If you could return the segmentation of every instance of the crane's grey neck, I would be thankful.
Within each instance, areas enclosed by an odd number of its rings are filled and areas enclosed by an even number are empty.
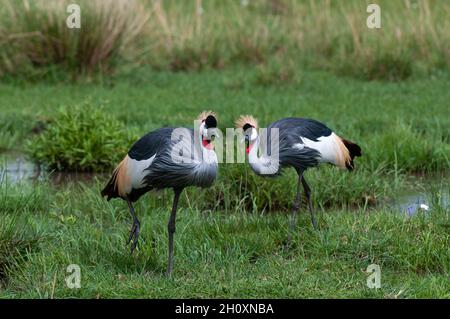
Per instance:
[[[279,160],[277,156],[273,155],[268,156],[265,152],[260,156],[258,156],[258,152],[260,141],[259,136],[250,148],[249,154],[248,159],[249,157],[249,163],[252,169],[256,174],[264,176],[272,176],[278,174],[280,165],[279,164]]]

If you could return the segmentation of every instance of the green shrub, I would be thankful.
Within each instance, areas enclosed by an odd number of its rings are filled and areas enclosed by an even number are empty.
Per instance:
[[[54,119],[50,121],[47,128],[43,133],[32,139],[26,144],[26,149],[31,158],[49,168],[61,171],[78,171],[89,172],[109,170],[121,160],[136,137],[126,131],[125,125],[114,118],[102,106],[96,107],[89,103],[85,103],[72,107],[60,107]]]

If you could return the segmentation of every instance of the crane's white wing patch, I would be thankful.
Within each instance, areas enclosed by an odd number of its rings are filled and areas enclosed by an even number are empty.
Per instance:
[[[128,172],[131,182],[131,186],[133,189],[137,189],[141,188],[145,186],[144,182],[144,178],[146,174],[145,171],[152,163],[156,156],[156,154],[153,155],[153,156],[148,159],[144,160],[140,160],[140,161],[129,158],[128,161]]]
[[[317,139],[319,141],[313,141],[305,137],[301,137],[303,141],[305,146],[317,150],[321,155],[321,162],[328,162],[336,165],[336,154],[338,154],[339,148],[335,141],[336,137],[335,133],[330,134],[332,135],[326,136],[322,136]]]

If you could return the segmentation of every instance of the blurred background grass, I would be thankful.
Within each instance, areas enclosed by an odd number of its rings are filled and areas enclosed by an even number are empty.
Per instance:
[[[448,69],[450,64],[450,2],[437,0],[421,1],[408,0],[400,1],[377,1],[381,8],[382,29],[368,29],[366,25],[366,9],[370,1],[291,0],[173,1],[127,0],[59,1],[25,0],[21,1],[1,0],[0,13],[0,75],[19,74],[31,77],[54,71],[55,66],[69,72],[74,76],[96,72],[109,73],[119,68],[130,68],[146,64],[158,69],[167,69],[175,71],[194,71],[206,68],[222,68],[235,64],[266,64],[273,59],[300,62],[306,67],[322,69],[367,80],[378,79],[395,81],[407,78],[414,74],[427,74]],[[65,9],[68,3],[79,3],[82,8],[82,26],[80,30],[67,28],[65,22],[68,15]]]

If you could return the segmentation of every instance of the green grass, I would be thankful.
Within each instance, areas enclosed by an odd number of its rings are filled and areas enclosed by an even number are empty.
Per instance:
[[[375,211],[357,211],[340,210],[318,211],[320,231],[313,231],[307,212],[301,212],[292,248],[288,251],[283,250],[288,224],[288,214],[227,214],[183,208],[179,210],[175,240],[175,270],[172,280],[165,277],[167,253],[167,223],[169,207],[150,209],[153,200],[145,196],[136,207],[142,223],[140,247],[134,256],[130,256],[125,243],[131,223],[125,203],[117,201],[107,203],[98,196],[101,184],[95,183],[90,186],[73,186],[55,193],[50,186],[44,184],[31,189],[39,191],[34,200],[46,208],[37,210],[23,202],[17,194],[28,195],[30,185],[10,186],[7,195],[5,183],[1,187],[0,202],[12,208],[2,213],[2,242],[14,242],[19,238],[25,238],[33,243],[29,248],[18,247],[14,256],[7,256],[8,264],[0,293],[1,297],[55,298],[74,297],[94,298],[229,297],[282,297],[295,298],[302,297],[445,298],[450,298],[448,283],[450,259],[448,230],[450,226],[448,209],[436,209],[430,216],[418,215],[410,218],[386,209]],[[382,272],[382,288],[377,290],[367,289],[365,268],[372,263],[380,264]],[[68,289],[65,284],[66,268],[69,264],[78,264],[81,268],[81,289],[75,290]],[[22,234],[4,231],[4,222],[14,217],[18,209],[20,218],[27,221],[27,228],[20,230]],[[18,229],[19,221],[12,228]]]
[[[0,272],[4,274],[1,280],[0,297],[90,297],[300,297],[449,298],[449,209],[439,208],[428,217],[420,215],[409,218],[381,204],[406,188],[427,189],[414,173],[447,175],[449,164],[449,130],[448,103],[450,96],[448,76],[409,79],[399,83],[369,82],[293,67],[287,77],[277,71],[242,66],[221,71],[210,70],[194,73],[155,72],[148,68],[90,82],[67,83],[48,80],[35,83],[16,80],[0,83],[0,124],[0,148],[5,152],[25,150],[27,142],[53,121],[60,106],[73,107],[89,100],[93,106],[104,105],[104,111],[126,125],[127,130],[141,134],[164,125],[193,125],[192,120],[205,108],[217,111],[220,128],[232,127],[235,118],[242,113],[253,113],[263,126],[276,119],[287,116],[311,117],[324,122],[341,135],[360,144],[364,155],[356,160],[356,170],[350,173],[326,166],[307,172],[319,218],[320,231],[314,232],[303,206],[293,247],[289,252],[283,251],[282,246],[287,234],[288,214],[294,194],[295,177],[291,171],[277,180],[262,179],[254,175],[245,164],[222,164],[219,179],[211,190],[190,189],[183,194],[175,238],[175,267],[173,279],[164,277],[167,255],[167,223],[172,197],[170,191],[146,196],[136,206],[142,222],[141,244],[136,256],[131,257],[125,244],[131,224],[126,205],[120,201],[107,202],[98,195],[105,180],[74,186],[51,186],[44,182],[10,185],[3,178],[0,184]],[[65,286],[66,267],[71,263],[80,264],[82,273],[82,289],[72,291]],[[378,290],[367,289],[365,268],[371,263],[380,264],[382,271],[382,288]]]

